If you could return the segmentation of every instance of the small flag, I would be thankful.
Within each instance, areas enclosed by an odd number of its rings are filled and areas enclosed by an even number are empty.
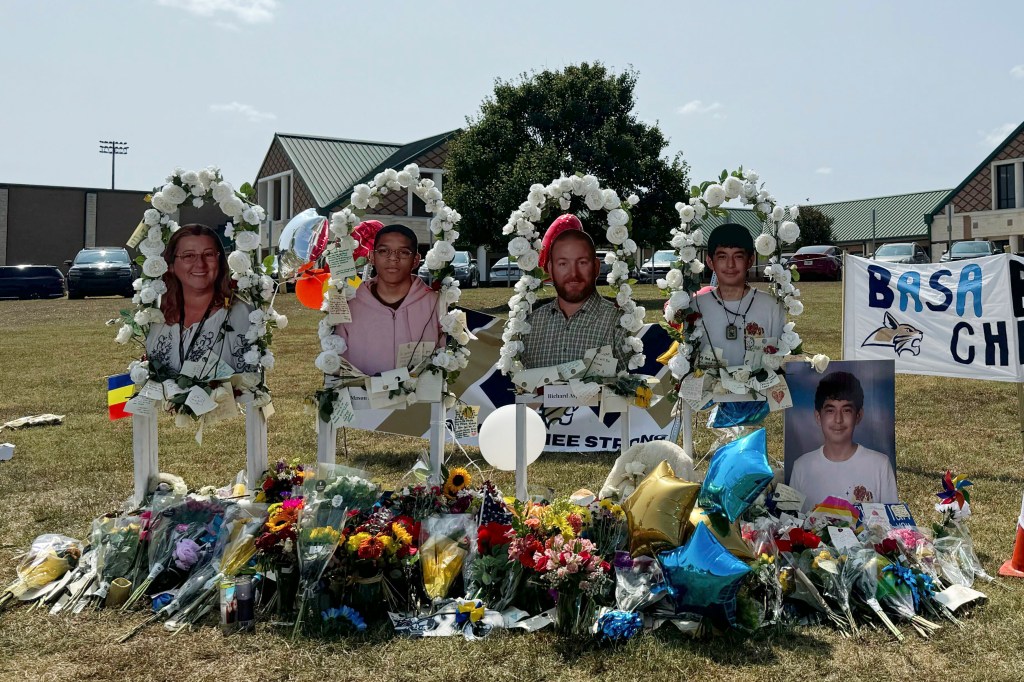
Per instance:
[[[110,420],[115,420],[126,417],[132,416],[124,410],[125,403],[131,398],[134,392],[134,385],[128,373],[107,377],[108,397],[108,410]]]
[[[481,525],[489,523],[496,523],[506,525],[511,524],[513,519],[512,515],[505,507],[502,501],[496,500],[488,492],[484,497],[481,509],[481,514],[480,521]]]

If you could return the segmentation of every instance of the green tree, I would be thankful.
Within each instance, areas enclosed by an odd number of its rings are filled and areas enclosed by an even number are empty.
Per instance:
[[[815,245],[833,245],[832,229],[833,219],[813,206],[802,206],[799,211],[799,215],[796,221],[800,228],[800,235],[796,243],[789,248],[796,249],[804,246]]]
[[[561,174],[591,173],[624,198],[635,192],[642,200],[633,210],[633,238],[642,246],[666,244],[670,227],[678,224],[675,202],[688,199],[687,166],[680,153],[671,158],[661,155],[669,142],[657,126],[640,122],[634,112],[637,72],[630,70],[617,75],[599,63],[582,63],[557,71],[523,74],[516,81],[496,81],[494,94],[485,100],[477,117],[467,119],[467,128],[451,142],[444,181],[445,200],[462,214],[460,242],[502,247],[506,238],[500,233],[510,214],[525,200],[531,184],[546,184]],[[570,210],[579,214],[598,244],[604,240],[603,229],[586,221],[585,206],[575,198]]]

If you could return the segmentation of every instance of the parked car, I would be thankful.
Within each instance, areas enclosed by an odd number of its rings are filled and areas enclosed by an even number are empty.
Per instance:
[[[19,299],[40,298],[58,298],[65,295],[65,277],[58,267],[49,265],[0,266],[0,298],[15,298]]]
[[[954,243],[950,249],[940,257],[940,262],[945,262],[984,257],[997,254],[1002,253],[991,241],[961,241]]]
[[[890,243],[881,245],[875,252],[872,258],[878,261],[892,263],[930,263],[930,258],[921,246],[915,243]]]
[[[68,299],[78,299],[87,296],[118,295],[131,298],[134,294],[132,283],[138,275],[137,267],[132,261],[126,249],[117,247],[87,247],[78,252],[74,260],[64,262],[70,266],[67,278]]]
[[[838,247],[826,245],[815,245],[799,248],[790,260],[789,264],[794,265],[802,278],[820,277],[837,281],[841,279],[842,263],[842,252]]]
[[[653,254],[653,256],[641,265],[637,279],[639,283],[653,283],[660,278],[664,278],[676,258],[675,250],[659,250]]]
[[[462,288],[476,288],[479,284],[480,279],[477,261],[471,258],[468,251],[457,251],[453,259],[452,263],[455,270],[455,276]],[[418,275],[424,283],[431,285],[431,276],[429,270],[425,264],[418,269]]]
[[[488,281],[492,286],[499,285],[505,285],[509,283],[514,283],[518,281],[522,272],[515,263],[511,263],[509,257],[503,257],[494,263],[491,267],[488,274]]]
[[[603,284],[607,283],[607,277],[610,273],[612,268],[611,264],[605,262],[605,259],[609,251],[598,250],[596,253],[596,258],[600,264],[600,269],[598,279],[598,284]]]

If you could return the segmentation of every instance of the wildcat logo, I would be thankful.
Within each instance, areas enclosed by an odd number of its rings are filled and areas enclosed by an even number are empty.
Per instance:
[[[920,345],[924,334],[918,329],[908,324],[898,322],[889,312],[885,312],[883,320],[885,324],[874,331],[862,342],[862,347],[869,346],[879,346],[893,348],[899,357],[904,352],[909,352],[916,357],[921,352]]]

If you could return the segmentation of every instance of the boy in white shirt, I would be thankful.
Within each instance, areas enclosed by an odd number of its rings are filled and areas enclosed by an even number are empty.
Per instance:
[[[855,502],[895,503],[899,501],[893,468],[889,456],[853,442],[854,429],[863,419],[864,392],[858,379],[849,372],[836,371],[826,375],[819,383],[815,393],[815,419],[822,431],[824,445],[802,455],[794,463],[789,485],[806,495],[804,510],[809,510],[830,495]]]

